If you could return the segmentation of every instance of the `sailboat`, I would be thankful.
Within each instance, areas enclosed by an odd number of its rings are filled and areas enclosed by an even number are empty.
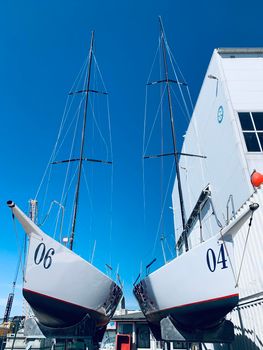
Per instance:
[[[184,199],[180,176],[179,155],[203,157],[199,155],[182,154],[177,151],[170,83],[175,81],[169,79],[166,55],[167,51],[167,43],[161,18],[160,19],[161,41],[163,56],[165,79],[157,81],[165,84],[167,94],[173,145],[173,152],[162,156],[172,155],[175,160],[177,182],[182,228],[183,245],[185,249],[183,253],[139,281],[140,275],[135,283],[133,292],[150,326],[157,338],[162,339],[160,322],[167,316],[177,330],[186,330],[192,333],[196,331],[211,329],[220,325],[230,311],[239,303],[239,292],[236,277],[233,253],[233,238],[253,214],[259,205],[252,203],[242,215],[238,215],[225,227],[220,229],[209,239],[189,250],[188,234],[189,222],[198,219],[198,209],[211,195],[211,191],[208,187],[201,193],[199,201],[194,208],[191,216],[187,221],[184,206]],[[161,155],[151,157],[161,157]]]
[[[23,295],[37,318],[38,323],[42,326],[53,329],[61,329],[79,324],[83,319],[88,320],[90,332],[95,333],[100,329],[104,329],[111,318],[119,302],[122,295],[121,289],[113,280],[90,263],[75,253],[73,249],[78,210],[80,186],[84,157],[84,149],[87,113],[88,98],[91,91],[90,86],[91,69],[93,54],[94,32],[92,32],[89,53],[86,80],[86,85],[83,92],[85,96],[79,158],[66,160],[69,162],[78,162],[78,169],[74,200],[72,225],[68,247],[47,234],[12,201],[6,202],[14,215],[21,224],[29,239],[29,244],[24,276]]]

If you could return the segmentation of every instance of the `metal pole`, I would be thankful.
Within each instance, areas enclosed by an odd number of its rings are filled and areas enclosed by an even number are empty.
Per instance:
[[[91,38],[91,40],[89,52],[89,59],[87,71],[87,79],[86,96],[84,109],[83,124],[82,128],[81,145],[80,150],[79,165],[77,182],[76,186],[75,199],[73,217],[71,233],[70,240],[70,248],[72,251],[74,241],[76,222],[77,215],[79,200],[79,196],[80,184],[82,168],[85,139],[86,124],[87,114],[88,101],[89,93],[90,82],[92,61],[93,54],[94,32],[95,31],[92,31]]]
[[[182,190],[180,173],[179,166],[179,161],[177,149],[176,144],[176,140],[174,124],[173,112],[172,105],[171,92],[168,74],[168,69],[166,55],[165,36],[161,17],[159,16],[160,27],[161,31],[161,36],[163,55],[166,82],[167,88],[168,102],[170,118],[171,128],[172,133],[173,147],[175,160],[176,170],[178,189],[180,205],[181,216],[183,229],[184,240],[185,246],[185,250],[188,251],[189,249],[186,228],[186,222],[184,204]]]

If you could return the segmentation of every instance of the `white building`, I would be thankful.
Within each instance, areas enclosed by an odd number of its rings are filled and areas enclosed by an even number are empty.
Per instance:
[[[203,155],[206,159],[194,157],[181,156],[180,163],[181,176],[186,216],[189,228],[188,233],[190,248],[218,232],[220,224],[224,226],[237,210],[241,210],[248,205],[247,200],[259,203],[260,207],[255,213],[246,247],[245,243],[248,231],[248,225],[234,238],[236,275],[240,272],[239,282],[240,298],[239,306],[230,316],[235,327],[236,339],[233,345],[233,349],[263,349],[263,198],[262,189],[254,190],[249,178],[254,169],[263,174],[263,48],[224,48],[214,50],[184,141],[182,152]],[[175,181],[173,193],[173,203],[179,252],[183,250],[182,229],[178,200],[177,182]],[[241,262],[244,251],[244,261],[241,268]]]

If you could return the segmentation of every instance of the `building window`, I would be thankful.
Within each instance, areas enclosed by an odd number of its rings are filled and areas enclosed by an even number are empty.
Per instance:
[[[263,112],[239,112],[238,114],[247,149],[248,152],[263,152]]]
[[[118,326],[118,333],[123,334],[132,334],[133,330],[133,325],[130,323],[131,324],[127,323],[119,323]]]
[[[137,348],[150,348],[150,332],[149,328],[147,324],[137,324],[136,328],[137,340]]]

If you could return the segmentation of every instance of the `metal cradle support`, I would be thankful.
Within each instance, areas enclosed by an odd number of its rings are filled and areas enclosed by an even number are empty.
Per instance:
[[[88,348],[90,350],[97,350],[99,342],[101,342],[107,326],[100,328],[96,328],[94,322],[87,315],[84,319],[77,324],[73,326],[62,328],[54,328],[46,327],[37,323],[34,318],[30,318],[26,320],[25,325],[25,336],[29,338],[45,338],[54,339],[65,340],[66,343],[73,342],[80,342],[85,344],[84,349]]]
[[[229,344],[234,341],[234,327],[231,321],[225,320],[219,325],[213,328],[206,329],[202,330],[198,329],[199,330],[187,330],[179,328],[173,323],[169,317],[165,317],[167,318],[162,319],[160,323],[161,329],[161,336],[163,340],[168,341],[173,341],[189,343],[191,342],[196,343],[224,343]]]

